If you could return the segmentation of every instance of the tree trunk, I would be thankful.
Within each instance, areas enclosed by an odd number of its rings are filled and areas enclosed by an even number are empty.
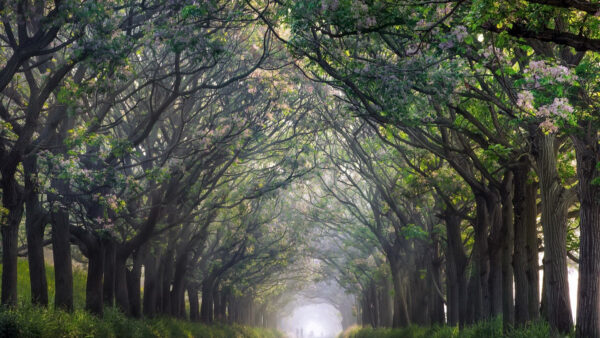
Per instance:
[[[579,280],[578,289],[576,337],[600,337],[600,184],[594,181],[600,176],[598,165],[600,161],[600,148],[598,144],[598,130],[583,126],[587,132],[580,136],[574,136],[573,141],[575,146],[577,161],[578,191],[580,204],[580,227]]]
[[[188,254],[187,250],[183,249],[181,254],[177,256],[175,265],[175,269],[173,281],[173,287],[171,293],[171,313],[173,316],[180,317],[180,308],[182,304],[182,296],[185,290],[184,285],[188,261]]]
[[[103,289],[104,304],[110,307],[114,306],[115,294],[115,283],[116,275],[115,277],[116,253],[116,246],[114,241],[108,239],[105,246],[104,270]]]
[[[525,224],[526,214],[527,175],[529,171],[528,163],[526,159],[522,159],[519,166],[515,171],[514,184],[515,184],[513,201],[514,209],[514,243],[513,264],[515,284],[515,319],[518,324],[526,324],[529,320],[529,283],[527,275],[528,262],[528,258],[526,249],[527,245],[527,224]]]
[[[445,321],[444,318],[444,307],[443,300],[440,294],[441,292],[441,266],[440,259],[436,253],[435,259],[431,262],[430,266],[431,266],[430,272],[428,275],[430,280],[429,291],[429,296],[430,300],[428,303],[429,320],[429,324],[438,324],[443,325]]]
[[[171,284],[173,273],[173,256],[172,249],[167,249],[161,261],[161,268],[162,270],[159,274],[161,281],[161,289],[160,293],[161,297],[161,313],[166,314],[170,313],[170,294]]]
[[[502,222],[503,246],[502,250],[503,254],[502,267],[502,302],[503,324],[505,329],[513,327],[515,318],[514,298],[513,285],[513,274],[512,261],[514,250],[514,218],[513,201],[514,188],[513,179],[514,177],[512,172],[509,171],[504,175],[502,197]]]
[[[410,321],[408,308],[405,297],[405,293],[403,289],[403,285],[402,278],[397,262],[390,262],[392,270],[392,277],[394,288],[394,303],[393,326],[394,328],[405,327],[410,325]]]
[[[365,326],[372,326],[372,318],[371,316],[372,314],[370,310],[370,302],[368,298],[368,289],[363,291],[363,295],[361,304],[362,312],[361,310],[362,325]]]
[[[544,236],[544,266],[547,318],[553,330],[566,333],[571,330],[573,322],[569,296],[566,243],[567,215],[568,203],[565,190],[558,175],[556,155],[557,148],[555,136],[551,134],[544,134],[538,130],[535,156],[537,163],[542,205],[542,213],[541,217]]]
[[[488,318],[491,309],[489,286],[488,282],[490,273],[490,260],[488,248],[488,240],[487,235],[489,228],[489,222],[490,218],[488,210],[488,204],[486,200],[486,196],[479,193],[475,193],[476,207],[476,219],[474,239],[473,258],[474,262],[473,266],[471,288],[472,293],[469,293],[473,299],[472,306],[472,317],[473,321],[477,321]]]
[[[127,271],[126,262],[128,257],[117,254],[115,261],[115,298],[117,307],[126,315],[130,315],[130,309],[128,288],[127,281]]]
[[[190,317],[189,315],[190,321],[196,322],[200,320],[200,313],[198,297],[198,291],[196,287],[188,285],[187,292],[188,290],[188,296],[190,308]]]
[[[391,279],[388,277],[384,277],[382,285],[381,298],[380,303],[381,307],[379,312],[381,319],[381,326],[386,327],[391,327],[393,322],[393,301],[392,303],[393,285]],[[342,308],[341,312],[343,320],[342,321],[343,327],[345,323],[348,327],[347,320],[350,318],[345,318],[345,314]]]
[[[148,252],[144,258],[144,284],[143,307],[143,312],[145,317],[153,318],[156,315],[159,285],[159,280],[160,278],[157,269],[158,260],[156,258],[153,254]]]
[[[527,244],[526,248],[527,254],[527,267],[528,295],[529,320],[538,320],[540,311],[539,268],[539,258],[537,224],[537,193],[538,189],[536,183],[527,183],[525,199],[525,210],[523,222],[526,228],[527,234]]]
[[[1,301],[2,305],[17,306],[17,266],[18,232],[23,213],[23,199],[21,189],[14,177],[14,170],[10,172],[2,172],[1,185],[2,183],[2,199],[3,207],[8,209],[8,213],[5,217],[5,223],[1,226],[0,231],[2,238],[2,274]]]
[[[137,252],[133,252],[132,259],[133,262],[131,271],[126,270],[126,277],[129,297],[128,301],[130,306],[129,311],[132,317],[136,318],[140,318],[142,313],[141,312],[141,269],[142,264]]]
[[[202,287],[202,295],[201,312],[200,316],[201,322],[206,323],[212,323],[214,317],[213,310],[214,301],[213,298],[213,281],[209,279],[204,281]]]
[[[69,215],[64,209],[60,208],[51,212],[52,230],[52,244],[54,268],[55,288],[55,308],[59,308],[68,311],[73,311],[73,278],[71,253]]]
[[[3,305],[13,306],[17,306],[17,259],[18,237],[18,224],[16,219],[17,215],[13,215],[11,220],[9,215],[9,224],[1,227],[2,241],[2,296],[1,300]],[[20,216],[18,221],[20,222]]]
[[[104,253],[103,246],[100,240],[96,239],[97,243],[88,246],[88,269],[86,287],[86,310],[101,317],[103,314],[103,284],[102,284],[104,265]]]
[[[33,180],[37,170],[35,156],[30,156],[25,159],[23,164],[25,172],[26,210],[27,258],[28,256],[29,267],[31,294],[31,300],[33,304],[48,306],[48,295],[43,246],[45,223],[45,219],[38,196],[37,189],[37,183]]]
[[[448,323],[453,326],[459,324],[464,325],[467,321],[467,281],[465,273],[467,265],[467,258],[462,241],[460,225],[461,219],[459,215],[449,211],[444,213],[444,218],[447,231],[447,259],[446,261],[447,269],[446,273],[447,277],[447,293]]]
[[[371,281],[369,291],[370,307],[372,314],[372,323],[373,327],[378,327],[380,326],[379,307],[379,300],[376,283],[373,281]]]
[[[490,216],[491,225],[490,234],[488,241],[489,254],[490,260],[489,259],[490,272],[489,277],[490,303],[489,314],[493,317],[501,315],[503,310],[503,278],[502,274],[503,266],[503,247],[505,239],[502,231],[503,229],[501,201],[498,195],[495,193],[486,194],[487,209]]]

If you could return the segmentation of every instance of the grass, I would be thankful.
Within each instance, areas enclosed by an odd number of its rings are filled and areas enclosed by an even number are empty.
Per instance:
[[[86,275],[84,271],[74,268],[73,274],[75,311],[71,313],[53,309],[54,283],[54,270],[52,266],[46,266],[46,272],[50,304],[48,309],[30,305],[31,296],[28,263],[26,259],[20,259],[18,263],[18,293],[19,305],[16,309],[0,308],[0,338],[9,337],[115,337],[121,338],[170,337],[219,338],[283,338],[282,334],[274,330],[236,325],[225,325],[221,324],[207,325],[165,317],[149,319],[138,319],[128,318],[114,308],[106,308],[103,319],[96,317],[83,310],[85,302],[85,291]]]
[[[139,319],[128,318],[114,308],[106,309],[104,318],[96,317],[82,310],[77,310],[71,314],[63,311],[30,306],[26,306],[15,310],[9,310],[0,311],[0,337],[121,337],[125,338],[164,337],[233,338],[279,338],[284,336],[274,330],[247,327],[235,325],[206,325],[171,318]]]
[[[443,338],[545,338],[552,337],[548,323],[541,321],[531,323],[524,327],[517,327],[504,332],[501,317],[491,320],[477,323],[461,330],[457,327],[443,326],[422,327],[414,325],[406,328],[393,329],[389,328],[376,328],[378,329],[355,327],[350,329],[339,336],[342,338]]]
[[[17,278],[18,300],[19,306],[25,306],[31,303],[31,296],[30,281],[28,261],[25,259],[19,259],[17,270],[18,271]],[[77,308],[83,309],[85,305],[86,272],[73,266],[73,297],[74,307]],[[54,271],[54,267],[50,265],[46,265],[46,276],[48,287],[49,306],[54,307],[54,294],[55,290]],[[0,276],[2,266],[0,263]]]

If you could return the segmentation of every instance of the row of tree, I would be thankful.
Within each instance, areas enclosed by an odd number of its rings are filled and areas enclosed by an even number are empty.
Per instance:
[[[363,324],[394,326],[443,322],[464,325],[501,315],[507,327],[544,317],[557,332],[569,332],[573,326],[567,267],[569,259],[579,265],[576,336],[600,338],[600,235],[598,115],[598,4],[575,1],[516,0],[499,3],[490,0],[415,2],[350,0],[262,1],[125,1],[58,0],[1,3],[0,90],[0,186],[2,190],[2,304],[17,304],[17,257],[20,251],[19,232],[25,229],[33,303],[48,305],[43,246],[51,243],[56,283],[55,306],[73,309],[72,248],[85,255],[87,268],[86,308],[97,314],[112,303],[132,316],[164,313],[184,317],[187,292],[191,319],[210,322],[216,319],[270,326],[278,319],[274,310],[284,305],[315,257],[323,262],[321,272],[357,295],[357,314]]]
[[[0,165],[2,197],[2,305],[17,306],[17,258],[26,249],[30,275],[32,303],[44,306],[49,304],[44,248],[50,244],[55,276],[54,306],[73,310],[73,252],[83,255],[87,273],[85,309],[102,316],[104,306],[116,306],[130,316],[166,314],[185,318],[187,300],[190,319],[208,322],[218,320],[258,325],[274,325],[273,312],[266,300],[278,296],[285,287],[278,275],[293,264],[302,245],[302,224],[290,217],[289,202],[277,191],[312,169],[309,145],[315,127],[307,121],[314,102],[300,84],[301,75],[289,65],[287,52],[264,26],[256,13],[243,1],[111,1],[59,0],[1,2],[0,9],[3,24],[0,34],[0,119]],[[19,233],[25,233],[26,243],[21,243]]]
[[[276,1],[278,5],[254,7],[276,38],[287,45],[311,79],[332,87],[330,112],[320,113],[322,123],[331,128],[319,136],[318,147],[329,163],[307,201],[314,211],[309,213],[337,240],[316,247],[316,255],[327,263],[327,269],[359,295],[362,322],[377,325],[443,322],[442,302],[446,302],[448,323],[465,325],[501,314],[506,325],[523,324],[543,316],[555,331],[568,332],[573,328],[568,275],[569,258],[579,266],[576,331],[578,337],[600,337],[600,209],[598,174],[600,155],[598,132],[598,3],[562,1],[446,1],[424,2],[322,0],[318,1]],[[540,268],[543,272],[542,297],[538,286]],[[539,267],[538,252],[543,252],[543,264]],[[387,318],[388,309],[393,307],[393,319]]]

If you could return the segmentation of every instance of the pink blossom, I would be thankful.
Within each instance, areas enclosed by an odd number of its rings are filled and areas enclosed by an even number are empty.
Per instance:
[[[517,94],[517,106],[518,106],[526,111],[530,112],[534,111],[534,108],[533,103],[534,99],[533,94],[529,91],[523,91]]]
[[[556,117],[567,118],[567,114],[572,113],[574,110],[572,106],[571,106],[566,98],[555,98],[552,104],[548,105],[541,106],[536,114],[537,116],[542,117],[549,117],[554,116]]]
[[[544,132],[549,133],[554,133],[558,131],[558,126],[555,125],[553,120],[549,119],[546,119],[542,122],[541,122],[539,126]]]
[[[567,82],[574,77],[572,70],[562,65],[550,65],[542,60],[537,61],[530,61],[528,68],[523,72],[528,75],[535,81],[535,85],[538,86],[540,85],[539,81],[543,78],[547,80],[551,83],[563,83]]]

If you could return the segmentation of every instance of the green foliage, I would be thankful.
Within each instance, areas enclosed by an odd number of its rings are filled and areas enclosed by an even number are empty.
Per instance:
[[[376,329],[370,328],[356,328],[339,336],[342,338],[394,338],[398,337],[407,338],[498,338],[502,337],[511,338],[523,338],[528,337],[541,338],[550,336],[550,328],[547,322],[533,322],[525,326],[512,328],[504,332],[501,317],[492,320],[478,323],[472,326],[464,328],[459,331],[459,327],[442,326],[422,327],[414,325],[406,328],[395,329],[387,328],[380,328]]]

